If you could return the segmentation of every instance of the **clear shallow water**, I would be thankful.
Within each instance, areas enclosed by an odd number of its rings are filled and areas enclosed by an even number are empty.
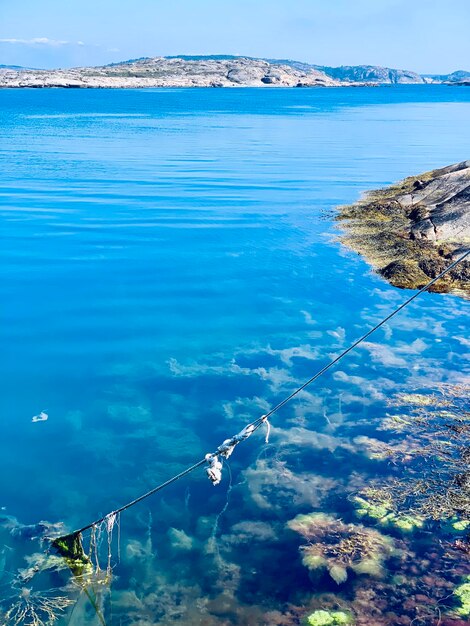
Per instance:
[[[2,91],[0,152],[1,276],[2,413],[0,447],[1,507],[27,524],[44,518],[77,527],[122,504],[200,457],[289,392],[406,296],[373,274],[364,262],[339,244],[332,210],[339,204],[353,202],[364,190],[380,187],[410,174],[468,159],[470,91],[455,87],[405,87],[392,88],[292,90]],[[236,524],[247,519],[279,524],[313,508],[335,511],[342,503],[325,504],[318,495],[339,484],[347,493],[356,476],[382,472],[360,456],[346,455],[324,439],[321,444],[308,431],[349,439],[374,432],[374,420],[384,413],[388,395],[464,379],[469,305],[453,296],[426,294],[303,396],[276,416],[270,447],[263,451],[262,462],[278,456],[295,475],[310,476],[307,487],[277,502],[272,469],[256,466],[262,438],[237,451],[232,464],[234,485],[230,506],[220,519],[217,536],[229,536]],[[200,574],[211,558],[204,553],[208,532],[226,500],[228,475],[219,489],[212,488],[201,473],[122,517],[123,557],[117,585],[149,594],[148,572],[129,555],[129,541],[145,541],[150,510],[152,517],[151,571],[160,592],[170,583],[185,589],[200,584],[190,597],[193,606],[215,596],[218,588]],[[309,582],[300,566],[279,591],[278,553],[298,561],[296,548],[263,542],[263,564],[244,563],[237,553],[223,557],[241,568],[236,596],[242,605],[294,602],[300,588],[307,594]],[[182,529],[194,539],[192,550],[169,546],[168,528]],[[148,607],[148,619],[167,621],[175,590],[163,613]],[[31,417],[45,408],[49,421],[33,425]],[[269,501],[260,500],[260,484],[274,489]],[[235,611],[224,623],[249,623]],[[266,572],[263,582],[249,579],[255,569]]]

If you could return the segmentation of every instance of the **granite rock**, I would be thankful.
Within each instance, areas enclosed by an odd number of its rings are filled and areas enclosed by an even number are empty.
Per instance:
[[[240,57],[234,58],[219,58],[203,57],[196,59],[155,57],[98,67],[87,67],[51,70],[0,69],[0,87],[16,87],[45,88],[50,87],[83,88],[208,87],[263,87],[328,86],[339,86],[340,82],[315,69],[300,70],[287,65],[270,63],[266,61]]]
[[[353,205],[340,208],[338,218],[342,223],[345,233],[343,241],[366,258],[380,274],[395,286],[403,288],[421,288],[451,264],[456,259],[470,249],[470,161],[464,161],[412,177],[388,188],[371,192],[363,199]],[[466,297],[470,297],[470,261],[466,259],[432,286],[431,290],[441,292],[454,291]]]

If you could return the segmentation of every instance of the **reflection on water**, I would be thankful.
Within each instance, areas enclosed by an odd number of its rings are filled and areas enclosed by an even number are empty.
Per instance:
[[[1,255],[2,426],[1,455],[3,524],[0,563],[2,598],[11,596],[11,572],[38,565],[31,556],[37,548],[17,527],[47,519],[75,529],[111,510],[189,465],[265,411],[407,297],[372,273],[362,260],[340,246],[331,213],[336,205],[353,201],[364,190],[382,186],[407,175],[467,158],[469,99],[466,90],[432,87],[312,90],[2,91],[3,130],[0,148],[0,207],[4,234]],[[468,304],[454,297],[427,293],[275,416],[268,446],[260,434],[238,447],[220,485],[214,489],[201,471],[122,515],[113,543],[114,575],[111,594],[97,590],[107,624],[296,624],[319,609],[355,614],[358,624],[438,623],[459,624],[444,615],[459,603],[452,591],[468,572],[464,553],[445,541],[449,531],[430,521],[412,532],[358,516],[351,495],[384,478],[406,474],[408,464],[371,456],[369,441],[389,441],[390,433],[380,428],[390,412],[387,401],[397,393],[429,394],[438,383],[464,383],[468,348]],[[70,624],[100,624],[100,617],[85,596],[74,608]],[[321,513],[328,532],[319,538],[320,523],[299,527],[299,516]],[[55,570],[39,587],[63,587],[67,573]],[[357,558],[347,564],[344,549],[351,536],[360,539]],[[31,422],[43,410],[49,420]],[[385,546],[374,553],[368,542]],[[317,552],[305,552],[310,541]]]

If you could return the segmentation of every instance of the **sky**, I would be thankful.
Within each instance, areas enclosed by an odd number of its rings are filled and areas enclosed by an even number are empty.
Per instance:
[[[162,56],[184,54],[229,54],[273,58],[287,58],[328,66],[367,64],[414,70],[421,73],[446,73],[459,69],[470,70],[470,0],[169,0],[0,0],[0,64],[17,65],[40,68],[98,65],[145,56]]]

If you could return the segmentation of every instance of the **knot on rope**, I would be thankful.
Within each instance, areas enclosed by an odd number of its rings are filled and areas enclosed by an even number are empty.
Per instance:
[[[205,458],[208,463],[206,467],[206,472],[209,479],[215,487],[217,485],[221,482],[222,476],[222,463],[216,454],[207,454]]]
[[[216,455],[219,455],[227,459],[231,456],[237,444],[245,440],[252,435],[255,430],[255,426],[252,424],[248,424],[244,429],[234,436],[223,441],[223,443],[219,446],[215,452]]]

